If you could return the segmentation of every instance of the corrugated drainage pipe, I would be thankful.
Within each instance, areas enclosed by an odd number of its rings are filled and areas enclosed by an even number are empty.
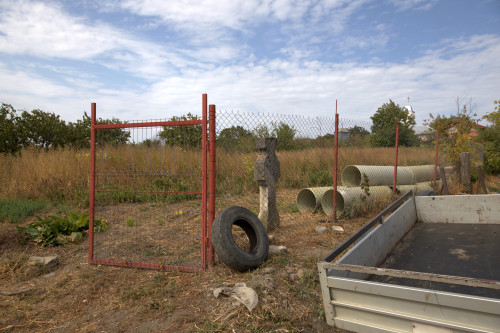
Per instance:
[[[365,190],[359,187],[339,187],[337,193],[337,207],[336,211],[338,216],[344,213],[345,209],[352,206],[356,203],[363,202],[371,202],[378,198],[389,197],[393,193],[389,186],[370,186],[369,191],[370,195],[366,194]],[[326,215],[330,216],[333,215],[333,189],[326,191],[321,201],[322,208]]]
[[[300,212],[313,212],[317,210],[321,204],[321,200],[324,194],[328,190],[332,190],[334,187],[317,187],[313,188],[305,188],[300,190],[297,196],[296,203],[297,201],[297,206]]]
[[[394,166],[378,166],[356,165],[349,165],[342,170],[341,179],[343,185],[349,187],[356,187],[360,186],[365,182],[364,175],[366,175],[369,186],[386,185],[393,185],[394,170]],[[407,167],[397,167],[397,184],[414,184],[414,173]]]
[[[409,166],[408,168],[413,172],[416,184],[417,183],[429,181],[433,181],[434,179],[434,165],[420,165],[418,166]],[[437,179],[439,179],[440,178],[439,171],[437,174]]]

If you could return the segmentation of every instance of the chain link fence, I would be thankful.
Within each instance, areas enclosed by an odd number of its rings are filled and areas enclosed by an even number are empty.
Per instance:
[[[333,215],[333,186],[335,177],[339,186],[336,192],[337,216],[349,217],[364,214],[393,198],[393,194],[401,194],[411,190],[435,190],[434,180],[435,174],[436,150],[432,143],[422,143],[417,147],[396,147],[395,133],[392,139],[393,145],[388,147],[373,147],[371,140],[371,122],[340,119],[338,123],[337,148],[337,173],[335,169],[335,117],[294,116],[275,114],[257,114],[227,111],[218,111],[217,119],[217,212],[232,205],[244,206],[259,214],[269,198],[262,196],[262,189],[257,180],[255,172],[256,162],[261,158],[255,142],[260,138],[273,137],[277,138],[276,154],[279,160],[279,177],[276,183],[277,198],[277,207],[280,212],[326,213],[329,217]],[[437,173],[436,184],[440,180]],[[397,189],[392,188],[395,181]],[[273,169],[278,166],[268,165]]]

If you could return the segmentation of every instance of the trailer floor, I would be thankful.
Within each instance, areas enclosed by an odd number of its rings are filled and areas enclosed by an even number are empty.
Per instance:
[[[431,273],[500,281],[500,224],[459,224],[437,223],[416,223],[378,267],[410,271]],[[368,280],[386,283],[467,294],[500,299],[500,290],[487,289],[417,280],[379,276],[371,276]]]

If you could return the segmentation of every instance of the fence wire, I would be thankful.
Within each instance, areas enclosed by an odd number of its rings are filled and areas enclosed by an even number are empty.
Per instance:
[[[201,126],[197,125],[183,128],[157,126],[120,129],[98,129],[96,134],[95,211],[95,219],[104,222],[106,228],[94,234],[94,259],[128,263],[132,265],[166,265],[193,267],[201,267],[202,230],[201,225],[202,167]],[[199,132],[200,140],[192,137]]]
[[[436,152],[432,141],[419,138],[420,142],[413,147],[399,146],[396,157],[396,125],[392,124],[395,130],[386,137],[389,143],[386,147],[374,147],[371,137],[371,122],[340,119],[338,126],[338,173],[334,172],[335,138],[335,117],[325,117],[292,116],[276,114],[258,114],[222,111],[217,113],[217,211],[236,204],[249,206],[256,214],[262,209],[261,190],[255,178],[255,165],[260,156],[255,144],[258,138],[273,137],[277,138],[277,147],[276,154],[279,160],[280,176],[276,184],[278,210],[282,212],[318,212],[333,216],[333,180],[336,175],[339,189],[337,196],[341,206],[337,208],[337,213],[347,217],[363,214],[372,209],[377,209],[376,203],[382,199],[393,199],[394,166],[397,162],[396,194],[401,194],[411,190],[433,190],[435,156]]]

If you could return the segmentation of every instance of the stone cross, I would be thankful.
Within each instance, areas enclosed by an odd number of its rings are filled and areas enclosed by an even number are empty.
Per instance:
[[[265,226],[267,231],[273,230],[279,226],[279,215],[277,207],[276,192],[276,184],[280,176],[280,163],[276,154],[277,142],[277,138],[258,138],[256,141],[257,147],[260,151],[254,166],[254,178],[259,185],[260,195],[260,211],[258,217]]]

